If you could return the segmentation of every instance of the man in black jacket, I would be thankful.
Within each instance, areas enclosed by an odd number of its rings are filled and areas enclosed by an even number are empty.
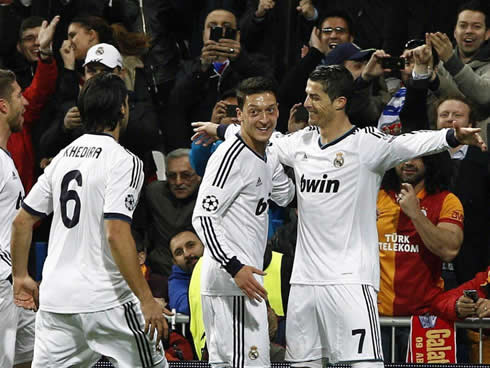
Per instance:
[[[257,76],[272,77],[273,71],[269,64],[259,56],[252,56],[245,51],[240,42],[240,33],[237,29],[237,21],[235,15],[230,11],[223,9],[212,10],[207,16],[203,32],[203,46],[200,57],[190,60],[184,61],[180,66],[175,86],[170,97],[168,111],[164,123],[165,128],[164,135],[166,139],[166,150],[170,150],[183,147],[189,147],[192,130],[190,123],[194,121],[207,121],[211,118],[213,107],[223,92],[234,88],[240,81],[249,77]],[[210,39],[212,33],[214,40]]]

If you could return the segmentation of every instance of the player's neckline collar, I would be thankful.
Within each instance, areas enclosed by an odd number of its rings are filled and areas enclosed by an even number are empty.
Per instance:
[[[267,162],[267,156],[265,152],[263,157],[256,152],[249,146],[248,146],[240,135],[239,133],[236,133],[237,138],[254,154],[261,160],[265,162]]]
[[[336,144],[350,135],[353,134],[356,129],[356,126],[354,125],[353,124],[352,128],[341,136],[337,138],[331,142],[327,143],[322,145],[321,140],[321,134],[318,138],[318,142],[320,149],[324,150],[325,149],[332,145]]]
[[[87,134],[92,135],[107,136],[115,140],[114,136],[111,135],[111,134],[104,132],[95,132],[91,133],[87,133]]]
[[[11,154],[9,153],[11,152],[9,152],[5,149],[1,147],[0,148],[3,152],[4,152],[11,158],[12,158]]]

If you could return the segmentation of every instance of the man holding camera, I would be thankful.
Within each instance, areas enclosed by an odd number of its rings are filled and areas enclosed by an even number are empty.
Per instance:
[[[167,149],[179,148],[188,146],[192,131],[189,122],[194,121],[208,121],[211,117],[213,108],[219,97],[225,91],[234,89],[241,80],[254,76],[273,77],[273,69],[261,58],[248,54],[243,48],[240,42],[240,36],[235,15],[231,11],[224,9],[217,9],[210,12],[205,19],[203,34],[203,46],[200,57],[186,61],[181,64],[174,89],[171,94],[166,122],[170,125],[165,129],[167,140]]]

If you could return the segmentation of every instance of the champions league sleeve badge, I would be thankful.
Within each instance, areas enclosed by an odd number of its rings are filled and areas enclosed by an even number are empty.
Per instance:
[[[344,165],[344,161],[343,152],[338,152],[337,154],[336,152],[336,157],[333,162],[334,166],[334,167],[339,168],[343,166]]]
[[[202,204],[203,209],[204,209],[209,212],[213,212],[217,210],[219,203],[218,199],[213,195],[208,195],[203,199]]]
[[[130,211],[132,211],[135,209],[136,205],[136,201],[133,195],[132,194],[128,194],[125,199],[125,204],[126,208]]]

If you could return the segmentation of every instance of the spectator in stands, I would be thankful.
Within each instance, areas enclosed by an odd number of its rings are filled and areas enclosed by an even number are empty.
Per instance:
[[[279,92],[280,110],[280,117],[278,123],[278,130],[285,132],[286,128],[288,113],[292,106],[297,103],[305,100],[305,89],[309,74],[319,65],[326,62],[325,58],[334,48],[340,44],[353,41],[355,36],[354,31],[354,25],[349,15],[342,11],[336,10],[324,15],[318,23],[318,26],[313,29],[311,34],[309,52],[299,62],[294,68],[291,68],[282,81]]]
[[[239,124],[236,111],[238,104],[235,90],[230,90],[224,92],[220,100],[215,104],[211,118],[211,122],[219,124]],[[210,156],[217,148],[222,141],[218,140],[211,145],[196,144],[196,143],[192,141],[191,150],[189,157],[191,165],[198,175],[203,176],[208,161]]]
[[[381,282],[378,297],[380,315],[391,316],[400,316],[421,315],[429,312],[432,300],[443,291],[443,281],[441,277],[442,261],[449,262],[458,254],[463,238],[463,208],[458,198],[453,194],[447,191],[443,173],[440,166],[440,158],[436,155],[413,159],[400,164],[385,174],[377,202],[377,223],[380,253]],[[389,359],[391,328],[382,328],[382,334],[385,359]],[[406,350],[406,345],[398,341],[398,348]],[[403,351],[399,357],[404,357]]]
[[[24,89],[30,85],[35,73],[37,63],[39,59],[39,48],[40,46],[38,36],[43,20],[41,17],[34,16],[26,18],[22,22],[19,31],[18,39],[15,52],[6,60],[6,66],[16,73],[17,80],[22,89]]]
[[[43,134],[41,138],[41,150],[43,157],[53,157],[62,148],[82,134],[80,116],[76,104],[79,87],[79,81],[74,70],[74,62],[76,57],[69,43],[65,41],[61,51],[63,58],[71,58],[72,71],[65,69],[60,84],[57,95],[60,102],[54,117],[50,117],[50,125]],[[157,149],[161,142],[158,127],[158,120],[155,108],[147,91],[144,86],[144,77],[136,72],[136,82],[133,89],[129,89],[128,93],[130,112],[128,127],[121,138],[121,144],[140,157],[145,162],[145,173],[148,177],[150,171],[150,166],[144,155],[153,149]],[[133,73],[123,67],[123,58],[117,49],[110,44],[102,43],[92,46],[86,56],[84,66],[84,77],[85,81],[97,74],[103,72],[111,72],[119,76],[127,82],[127,76]]]
[[[448,81],[448,85],[441,85],[441,92],[447,95],[457,95],[464,96],[481,109],[485,119],[476,125],[482,128],[482,137],[487,141],[486,132],[487,126],[490,121],[490,95],[488,91],[490,87],[490,44],[488,40],[490,36],[489,15],[485,5],[478,0],[473,0],[461,6],[458,12],[458,16],[454,31],[456,46],[453,51],[452,42],[447,35],[439,32],[430,34],[430,39],[442,62],[438,71],[439,77]]]
[[[232,12],[222,9],[216,9],[207,15],[202,34],[204,44],[200,57],[185,61],[181,64],[175,87],[170,96],[168,111],[165,121],[166,149],[170,150],[175,148],[188,147],[192,131],[190,121],[209,121],[214,107],[220,96],[223,92],[234,88],[243,79],[254,76],[273,77],[273,70],[263,57],[249,55],[240,43],[240,33],[237,29],[237,21],[235,16]],[[219,41],[211,39],[211,33],[216,33],[217,27],[222,27],[222,35],[215,34]]]
[[[489,153],[480,151],[471,146],[464,145],[449,149],[449,155],[445,155],[445,166],[450,176],[449,189],[461,200],[464,210],[464,238],[461,250],[453,262],[455,267],[456,279],[458,285],[471,279],[476,272],[485,270],[489,256],[490,242],[490,212],[490,178]],[[441,99],[436,106],[437,129],[452,127],[454,124],[461,127],[474,127],[476,122],[475,110],[468,99],[457,96]]]
[[[189,301],[188,296],[189,285],[194,268],[199,260],[202,256],[204,251],[204,246],[192,228],[183,231],[179,231],[171,236],[169,246],[172,256],[174,264],[172,267],[172,272],[169,278],[169,303],[170,309],[176,309],[177,313],[182,313],[186,315],[190,315]]]
[[[268,60],[273,65],[276,72],[277,79],[281,80],[285,72],[299,61],[299,49],[308,41],[313,27],[317,21],[323,1],[319,0],[299,0],[294,2],[265,0],[246,0],[246,10],[240,20],[241,41],[248,51],[260,53],[267,56]],[[290,4],[297,4],[296,8]]]
[[[431,313],[449,320],[460,320],[469,317],[490,318],[490,267],[487,266],[487,270],[476,274],[474,278],[468,281],[456,288],[439,295],[433,303]],[[479,341],[480,337],[478,332],[471,330],[466,330],[471,343],[470,361],[473,363],[479,363]],[[488,334],[488,330],[483,330],[483,359],[482,363],[486,364],[490,363],[490,342]],[[476,290],[478,299],[474,300],[464,295],[464,290]]]
[[[55,60],[52,56],[52,41],[56,26],[60,19],[57,15],[50,23],[44,21],[38,34],[39,44],[39,59],[34,77],[30,86],[24,90],[23,95],[29,102],[29,104],[24,115],[24,125],[22,130],[11,135],[8,142],[8,150],[11,154],[27,195],[34,183],[34,164],[35,160],[32,140],[31,135],[33,123],[39,120],[41,111],[50,97],[54,93],[56,86],[56,82],[58,73]]]
[[[149,253],[148,261],[152,270],[166,276],[170,276],[173,263],[172,256],[169,248],[170,236],[178,230],[191,226],[192,214],[201,178],[191,167],[189,161],[189,149],[182,148],[170,152],[166,157],[166,181],[153,181],[146,187],[144,199],[138,204],[145,207],[142,216],[148,216],[147,220],[139,222],[147,226],[147,236]]]

